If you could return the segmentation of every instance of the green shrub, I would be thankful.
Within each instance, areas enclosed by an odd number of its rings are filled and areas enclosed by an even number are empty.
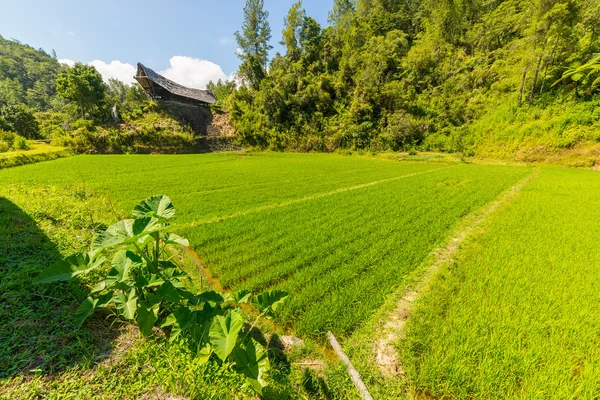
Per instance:
[[[5,106],[0,109],[0,114],[3,118],[4,122],[10,126],[10,130],[15,132],[29,139],[38,139],[40,136],[40,131],[38,122],[28,108],[22,105],[15,105],[11,106]]]
[[[14,150],[29,150],[30,146],[27,140],[21,136],[17,135],[14,140],[13,142],[13,146],[12,146]]]
[[[169,221],[175,214],[175,209],[170,199],[162,194],[148,198],[134,207],[132,219],[122,220],[96,235],[92,241],[91,250],[87,253],[73,255],[41,272],[33,281],[37,284],[68,280],[79,275],[87,274],[107,264],[107,272],[76,311],[76,324],[78,328],[97,308],[112,308],[120,318],[136,323],[142,335],[150,336],[156,328],[168,329],[170,341],[178,339],[185,340],[197,353],[198,359],[203,364],[210,361],[235,367],[236,371],[244,376],[250,385],[259,393],[266,384],[265,377],[270,368],[267,352],[251,335],[260,317],[265,316],[270,317],[287,297],[287,293],[280,291],[267,292],[253,297],[249,291],[244,290],[231,294],[212,291],[196,292],[188,275],[175,262],[170,250],[174,246],[189,246],[189,241],[171,232]],[[246,323],[239,305],[250,302],[261,312],[252,325]],[[110,261],[105,257],[109,251],[112,257]]]
[[[7,143],[7,142],[0,140],[0,153],[3,153],[9,151],[10,147]]]

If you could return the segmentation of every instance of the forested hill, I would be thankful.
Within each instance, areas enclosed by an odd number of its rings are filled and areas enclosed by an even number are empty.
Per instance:
[[[0,106],[10,106],[23,104],[34,110],[44,111],[50,108],[56,95],[56,80],[61,64],[56,60],[56,56],[51,56],[42,49],[37,50],[27,45],[22,44],[17,41],[8,40],[0,36]]]
[[[328,150],[337,148],[405,149],[444,150],[506,158],[541,159],[585,145],[587,150],[597,145],[600,137],[599,109],[600,65],[600,0],[357,0],[335,0],[328,27],[324,28],[304,12],[300,1],[290,9],[282,39],[287,54],[278,54],[267,64],[266,53],[270,31],[261,0],[248,0],[245,11],[245,24],[238,38],[241,60],[240,75],[247,85],[232,93],[228,100],[232,118],[238,131],[248,143],[263,147],[308,150]]]

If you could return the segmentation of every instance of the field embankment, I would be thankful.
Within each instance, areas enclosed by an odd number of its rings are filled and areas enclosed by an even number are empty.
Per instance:
[[[47,161],[70,156],[73,155],[73,151],[62,147],[51,146],[44,142],[32,141],[34,142],[30,142],[30,150],[25,150],[13,151],[4,153],[0,153],[0,169]]]

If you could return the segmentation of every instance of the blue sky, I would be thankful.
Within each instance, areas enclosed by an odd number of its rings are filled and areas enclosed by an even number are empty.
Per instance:
[[[197,1],[185,0],[158,1],[106,0],[94,1],[84,0],[0,0],[0,34],[6,38],[13,38],[37,48],[42,48],[50,53],[54,48],[59,58],[87,63],[97,60],[94,65],[103,73],[127,76],[130,67],[140,61],[157,71],[166,72],[170,78],[195,86],[203,86],[203,74],[216,76],[221,74],[213,64],[220,66],[223,74],[229,77],[237,68],[236,45],[233,33],[241,28],[244,0]],[[265,0],[265,7],[270,13],[269,19],[272,30],[273,53],[282,48],[279,44],[284,17],[295,0]],[[309,14],[325,27],[332,0],[303,0],[303,6]],[[200,60],[207,60],[212,63],[201,63]]]

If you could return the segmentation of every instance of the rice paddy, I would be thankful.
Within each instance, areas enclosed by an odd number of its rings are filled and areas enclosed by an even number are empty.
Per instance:
[[[322,341],[329,329],[353,348],[353,333],[372,322],[383,305],[395,301],[433,250],[447,242],[460,223],[498,198],[502,193],[532,174],[533,168],[436,163],[400,162],[391,160],[318,154],[250,154],[246,153],[172,156],[79,156],[0,171],[2,192],[10,194],[11,183],[33,187],[84,185],[109,197],[118,212],[126,211],[147,195],[162,193],[171,197],[177,209],[178,233],[187,237],[206,268],[227,290],[250,289],[256,292],[274,288],[290,292],[290,297],[275,319],[288,332]],[[416,394],[438,398],[596,398],[600,389],[600,295],[597,289],[600,227],[600,181],[596,172],[543,167],[516,197],[487,216],[475,235],[462,244],[453,263],[442,271],[419,301],[405,328],[406,337],[396,343],[406,375],[391,383],[372,375],[368,385],[408,388]]]
[[[525,187],[519,199],[499,212],[490,220],[485,232],[465,246],[456,262],[437,282],[419,303],[415,314],[408,322],[406,342],[402,344],[404,363],[415,390],[438,398],[598,398],[600,384],[600,293],[598,289],[600,257],[600,180],[597,172],[548,168],[529,185]]]
[[[368,317],[447,233],[462,216],[492,200],[502,191],[529,173],[528,169],[444,164],[402,163],[387,160],[327,155],[274,154],[258,155],[221,154],[217,155],[165,156],[81,156],[1,171],[0,178],[4,183],[19,182],[35,186],[83,183],[105,194],[125,211],[146,195],[162,193],[171,196],[179,211],[180,232],[188,237],[204,263],[225,288],[259,291],[274,288],[286,290],[293,294],[278,320],[301,334],[320,336],[328,330],[345,335]]]

